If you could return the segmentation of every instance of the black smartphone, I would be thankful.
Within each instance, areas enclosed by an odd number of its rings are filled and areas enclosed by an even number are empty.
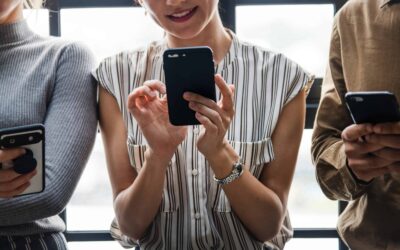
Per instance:
[[[375,124],[380,123],[395,122],[400,121],[400,116],[399,105],[396,98],[394,94],[386,91],[370,91],[366,92],[349,92],[345,95],[346,103],[352,117],[354,123],[359,124],[366,123],[370,123]]]
[[[26,174],[36,169],[37,173],[30,181],[30,186],[22,193],[19,195],[24,195],[42,192],[45,187],[45,130],[43,124],[33,124],[31,125],[21,126],[3,129],[0,130],[0,149],[23,148],[27,151],[25,154],[8,162],[4,162],[0,165],[2,169],[6,169],[13,168],[14,171],[21,174]]]
[[[165,80],[170,123],[177,126],[182,125],[195,125],[200,123],[195,117],[195,112],[189,108],[187,101],[183,99],[183,92],[192,92],[213,100],[216,101],[216,93],[214,77],[214,68],[213,55],[211,49],[208,47],[187,47],[183,48],[167,49],[163,55],[163,66],[165,74]]]

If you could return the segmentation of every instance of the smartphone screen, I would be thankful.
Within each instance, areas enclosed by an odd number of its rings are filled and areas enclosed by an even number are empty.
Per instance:
[[[380,123],[395,122],[400,121],[400,116],[399,105],[396,98],[394,94],[386,91],[372,91],[370,92],[348,92],[345,97],[347,106],[349,110],[352,117],[354,123],[359,124],[366,123],[370,123],[375,124]]]
[[[214,67],[212,51],[209,47],[188,47],[184,48],[169,49],[165,51],[163,55],[165,78],[170,123],[174,125],[195,125],[200,123],[195,117],[195,112],[189,108],[187,101],[183,99],[183,94],[186,92],[193,92],[215,101],[216,99],[216,94],[214,78]]]
[[[36,174],[30,181],[30,186],[23,192],[19,195],[23,195],[42,192],[45,186],[45,177],[44,173],[45,165],[44,163],[45,159],[44,149],[45,151],[44,142],[44,126],[41,124],[34,124],[32,125],[22,126],[4,129],[0,130],[0,149],[15,148],[24,148],[30,151],[31,156],[34,160],[36,164]],[[2,165],[7,165],[10,167],[14,167],[13,162]],[[25,164],[22,166],[18,166],[24,168]]]

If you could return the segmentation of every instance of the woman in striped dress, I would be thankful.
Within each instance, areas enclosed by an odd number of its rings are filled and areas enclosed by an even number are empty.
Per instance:
[[[285,242],[293,235],[287,211],[287,201],[304,124],[306,92],[313,80],[299,66],[281,54],[273,53],[251,44],[243,42],[231,31],[223,27],[218,11],[218,0],[141,0],[141,4],[155,21],[165,30],[164,40],[150,43],[147,47],[119,54],[104,60],[94,74],[100,85],[100,122],[113,191],[116,217],[112,224],[112,235],[126,247],[138,246],[142,249],[283,249]],[[169,124],[165,90],[162,54],[168,48],[195,46],[211,46],[214,54],[218,102],[213,101],[193,93],[186,93],[184,97],[202,125],[177,127]]]

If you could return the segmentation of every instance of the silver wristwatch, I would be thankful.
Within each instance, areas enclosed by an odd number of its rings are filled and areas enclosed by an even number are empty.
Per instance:
[[[224,185],[230,183],[235,180],[239,178],[243,173],[243,167],[242,163],[238,162],[236,162],[233,166],[231,173],[226,177],[222,179],[217,179],[214,174],[214,180],[219,184]]]

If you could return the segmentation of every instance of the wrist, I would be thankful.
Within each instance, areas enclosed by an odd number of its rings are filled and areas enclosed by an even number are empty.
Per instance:
[[[225,142],[224,142],[222,146],[219,150],[214,151],[211,155],[207,156],[205,156],[214,172],[215,177],[219,179],[223,179],[231,173],[233,165],[238,162],[239,158],[239,157],[235,151],[229,143]]]
[[[166,152],[158,152],[154,151],[150,148],[147,148],[144,154],[145,160],[147,164],[154,166],[162,167],[166,168],[169,164],[175,152],[171,150],[172,151]]]
[[[243,167],[242,163],[238,162],[236,162],[232,167],[230,174],[223,178],[217,178],[214,174],[214,181],[221,185],[225,185],[230,183],[234,181],[240,177],[243,173],[244,170]]]
[[[348,163],[348,159],[346,157],[346,167],[348,170],[348,171],[355,182],[360,185],[365,186],[369,185],[374,179],[373,178],[369,180],[363,180],[359,178],[349,165]]]

